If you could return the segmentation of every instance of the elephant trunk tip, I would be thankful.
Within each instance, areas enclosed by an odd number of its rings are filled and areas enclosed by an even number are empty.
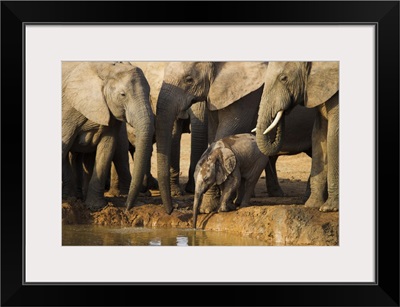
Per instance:
[[[164,206],[165,208],[165,212],[166,210],[167,215],[171,215],[173,211],[174,208],[172,206],[170,207]]]

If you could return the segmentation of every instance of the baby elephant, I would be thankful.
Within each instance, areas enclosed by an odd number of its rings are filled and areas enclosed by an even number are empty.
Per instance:
[[[198,210],[204,193],[214,184],[218,185],[221,191],[220,207],[218,212],[225,211],[229,211],[233,209],[230,203],[233,196],[237,196],[234,205],[244,207],[248,205],[257,182],[268,161],[268,157],[261,153],[256,143],[256,137],[249,133],[230,135],[211,144],[201,157],[196,166],[194,175],[195,183],[195,190],[193,210],[193,228],[196,228]],[[232,194],[236,191],[237,195]]]

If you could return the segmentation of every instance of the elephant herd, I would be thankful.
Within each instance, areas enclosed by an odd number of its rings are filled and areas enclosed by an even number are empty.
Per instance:
[[[338,104],[339,62],[322,62],[62,62],[62,185],[63,197],[76,196],[83,198],[87,207],[94,211],[107,205],[103,193],[110,177],[110,192],[115,195],[127,194],[126,207],[127,211],[134,206],[140,192],[152,187],[158,187],[166,213],[171,214],[174,208],[173,197],[183,193],[179,184],[180,139],[182,133],[191,132],[190,166],[185,191],[197,195],[201,192],[201,207],[195,197],[195,212],[228,211],[234,209],[229,203],[235,193],[247,203],[250,197],[249,193],[239,193],[245,185],[249,190],[265,169],[267,191],[270,196],[284,196],[276,173],[276,161],[280,155],[295,155],[303,152],[312,157],[312,163],[305,206],[318,208],[322,212],[339,211],[339,109]],[[223,169],[224,156],[237,140],[249,152],[225,165],[233,171],[238,163],[243,169],[243,174],[225,184],[223,188],[215,183],[222,178],[210,180],[210,176],[221,176],[221,172],[208,173],[211,167],[204,166],[212,147],[218,142],[218,153],[212,154],[220,159],[211,164],[217,169]],[[157,149],[157,180],[151,175],[150,164],[154,143]],[[245,172],[251,173],[250,186],[245,183]],[[202,183],[208,180],[213,182],[205,190]],[[223,138],[226,145],[220,145]],[[229,197],[224,194],[229,189]]]

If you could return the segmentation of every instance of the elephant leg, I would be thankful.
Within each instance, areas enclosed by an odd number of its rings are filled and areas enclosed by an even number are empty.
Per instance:
[[[199,208],[199,212],[202,213],[207,213],[216,212],[220,206],[220,195],[221,197],[220,187],[214,184],[203,194],[203,196],[201,204]]]
[[[63,126],[62,133],[62,198],[66,198],[74,196],[74,174],[72,168],[72,161],[74,157],[74,154],[70,152],[74,139],[77,133],[75,131],[72,126]]]
[[[276,162],[279,156],[277,155],[275,156],[270,156],[268,160],[268,162],[265,168],[266,182],[267,191],[269,196],[272,197],[283,197],[284,193],[280,186],[277,175],[276,166]]]
[[[74,192],[74,195],[79,199],[84,199],[83,186],[84,171],[83,166],[83,156],[84,154],[76,152],[72,153],[71,151],[70,155],[70,159],[72,168],[74,187],[75,194]]]
[[[324,203],[326,199],[327,195],[327,166],[326,162],[327,139],[327,135],[328,123],[325,117],[318,111],[315,121],[312,134],[312,164],[310,178],[310,185],[311,193],[308,199],[305,204],[306,207],[320,208]]]
[[[179,119],[174,122],[172,137],[171,159],[170,172],[171,196],[179,196],[183,195],[183,191],[180,186],[179,180],[180,172],[180,160],[181,142],[181,138],[183,126],[183,119]]]
[[[304,202],[308,199],[311,193],[311,186],[310,184],[311,176],[310,174],[307,181],[307,183],[305,193],[303,198],[304,200]],[[310,149],[304,152],[307,154],[311,159],[312,157],[312,149]],[[310,173],[311,175],[311,170],[310,169]]]
[[[62,198],[65,199],[72,196],[76,196],[74,194],[75,187],[74,182],[74,174],[73,170],[71,153],[68,153],[67,157],[63,158],[62,161]]]
[[[111,164],[110,177],[110,186],[107,192],[108,195],[111,196],[120,196],[121,194],[119,187],[119,177],[114,163]]]
[[[111,131],[104,134],[101,139],[97,146],[93,170],[93,172],[89,183],[87,195],[85,202],[87,207],[92,210],[96,210],[101,208],[105,206],[107,202],[104,196],[106,178],[111,167],[111,164],[115,149],[116,145],[116,135]]]
[[[195,191],[195,185],[194,174],[195,168],[201,156],[208,146],[208,122],[206,104],[204,101],[192,105],[189,111],[191,130],[191,144],[190,163],[188,175],[188,180],[185,186],[185,191],[193,194]]]
[[[242,178],[241,180],[236,199],[234,200],[236,208],[237,206],[238,208],[241,204],[245,193],[245,179]],[[253,192],[254,194],[254,191]]]
[[[91,177],[93,173],[94,164],[96,153],[97,152],[93,152],[89,153],[83,153],[81,154],[82,158],[82,187],[83,199],[85,200],[87,196],[89,184]]]
[[[339,141],[339,108],[337,99],[330,99],[326,104],[328,115],[327,142],[327,153],[326,151],[327,159],[327,181],[328,197],[325,203],[321,206],[319,210],[324,212],[335,211],[339,211]]]
[[[245,185],[243,198],[240,204],[240,206],[241,208],[246,207],[250,205],[250,200],[252,196],[252,194],[258,181],[258,178],[254,179],[255,178],[250,178],[246,180],[245,181]]]
[[[220,186],[221,190],[221,199],[220,206],[218,210],[218,212],[224,212],[231,211],[236,209],[236,207],[232,202],[233,197],[235,193],[237,193],[238,190],[241,182],[240,173],[237,169],[230,175],[229,175],[225,182]]]
[[[121,124],[121,127],[118,136],[117,144],[115,150],[115,152],[113,156],[110,179],[110,188],[108,194],[115,196],[128,195],[130,185],[131,181],[131,177],[129,161],[129,144],[128,140],[127,131],[125,124]]]

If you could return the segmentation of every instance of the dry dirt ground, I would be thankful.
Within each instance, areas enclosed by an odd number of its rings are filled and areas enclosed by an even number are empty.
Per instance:
[[[312,208],[304,208],[304,195],[311,165],[311,158],[304,154],[289,156],[280,156],[277,162],[277,171],[280,184],[286,195],[285,197],[268,197],[265,182],[265,173],[261,175],[255,190],[255,197],[251,199],[251,206],[234,211],[221,213],[200,214],[198,218],[198,227],[208,230],[226,231],[259,239],[270,245],[339,245],[339,213],[322,213]],[[87,210],[82,202],[72,199],[64,200],[62,206],[63,224],[88,224],[128,226],[192,228],[192,213],[193,195],[189,194],[174,198],[177,207],[170,216],[165,213],[158,191],[151,191],[151,195],[141,195],[138,200],[138,204],[127,213],[124,209],[125,197],[108,197],[109,205],[97,212],[91,212]],[[181,174],[180,181],[182,186],[186,183],[189,165],[190,149],[190,134],[183,134],[181,145]],[[154,147],[154,154],[152,158],[152,173],[155,178],[157,174],[157,166]]]

